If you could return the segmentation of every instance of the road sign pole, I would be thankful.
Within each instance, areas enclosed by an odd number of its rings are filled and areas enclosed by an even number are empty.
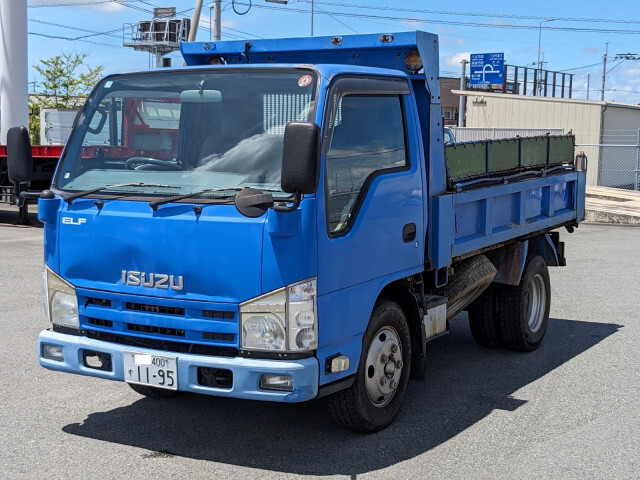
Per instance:
[[[465,116],[466,108],[466,96],[463,94],[461,94],[459,100],[458,127],[464,127]],[[466,85],[466,64],[469,63],[466,59],[462,59],[461,63],[462,65],[461,71],[460,86],[460,90],[464,92]]]

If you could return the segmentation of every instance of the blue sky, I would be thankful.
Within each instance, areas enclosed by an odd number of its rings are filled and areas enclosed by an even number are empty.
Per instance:
[[[640,105],[640,60],[614,60],[617,54],[640,53],[640,2],[633,0],[608,0],[509,2],[483,2],[460,0],[455,2],[403,0],[314,0],[314,34],[331,36],[358,33],[385,33],[418,29],[439,34],[441,70],[443,76],[459,76],[461,58],[469,58],[470,53],[504,52],[506,64],[531,67],[538,59],[538,44],[547,69],[575,74],[573,98],[584,98],[599,99],[602,78],[603,56],[608,41],[608,54],[605,100]],[[122,46],[122,24],[151,19],[153,7],[175,6],[184,18],[192,16],[196,0],[28,0],[29,65],[61,53],[86,53],[89,65],[104,65],[106,73],[149,68],[151,62],[148,54]],[[311,0],[289,0],[287,5],[268,3],[264,0],[222,0],[222,39],[294,37],[310,35]],[[205,0],[197,40],[210,40],[210,0]],[[29,81],[39,82],[38,73],[30,66]],[[180,65],[179,53],[173,53],[173,65]]]

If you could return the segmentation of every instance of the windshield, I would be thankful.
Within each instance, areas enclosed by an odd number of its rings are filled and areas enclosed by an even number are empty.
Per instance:
[[[298,69],[231,69],[214,71],[192,70],[144,73],[109,77],[101,82],[88,100],[67,146],[53,186],[58,189],[70,192],[84,191],[110,185],[102,194],[180,195],[209,190],[201,195],[211,197],[228,196],[239,188],[249,187],[279,192],[284,128],[289,121],[313,121],[317,78],[315,72]]]

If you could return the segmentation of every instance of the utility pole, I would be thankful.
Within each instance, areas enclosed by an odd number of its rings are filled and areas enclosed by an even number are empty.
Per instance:
[[[193,15],[191,24],[191,28],[189,32],[188,41],[195,41],[198,29],[203,0],[196,0],[195,7]],[[218,11],[218,9],[215,10]]]
[[[464,123],[466,106],[466,95],[460,95],[459,102],[458,123],[457,127],[464,127]],[[466,59],[462,59],[461,64],[462,65],[461,69],[460,90],[464,92],[466,85],[466,64],[470,62]]]
[[[536,84],[537,95],[540,96],[542,92],[542,69],[543,63],[541,60],[541,37],[542,23],[547,22],[552,22],[556,19],[552,18],[548,18],[539,22],[539,28],[538,49],[538,53],[537,66],[538,70],[536,72],[537,86]]]
[[[28,53],[27,44],[27,0],[0,0],[0,81],[1,87],[0,100],[1,104],[0,119],[2,127],[0,134],[0,144],[6,144],[6,137],[9,128],[23,125],[28,127],[28,63],[27,59]]]
[[[211,3],[209,6],[209,20],[210,40],[213,40],[217,41],[221,40],[221,0],[215,0],[215,3]],[[215,10],[214,16],[212,21],[212,10]]]
[[[221,0],[215,0],[214,23],[214,40],[218,41],[221,40]]]
[[[588,74],[587,77],[587,100],[589,100],[590,86],[590,74]]]
[[[605,53],[603,59],[603,69],[602,78],[601,97],[601,101],[604,101],[605,96],[605,92],[606,70],[606,66],[608,51],[608,42],[607,41],[606,46]]]

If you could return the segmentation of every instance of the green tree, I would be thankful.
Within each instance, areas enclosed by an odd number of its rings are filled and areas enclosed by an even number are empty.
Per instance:
[[[39,64],[34,65],[35,70],[42,76],[43,92],[29,99],[31,113],[29,124],[29,128],[33,144],[40,144],[39,132],[40,128],[39,115],[41,108],[79,108],[84,102],[89,92],[102,76],[104,66],[92,67],[84,64],[88,54],[66,53],[46,59],[40,60]]]

